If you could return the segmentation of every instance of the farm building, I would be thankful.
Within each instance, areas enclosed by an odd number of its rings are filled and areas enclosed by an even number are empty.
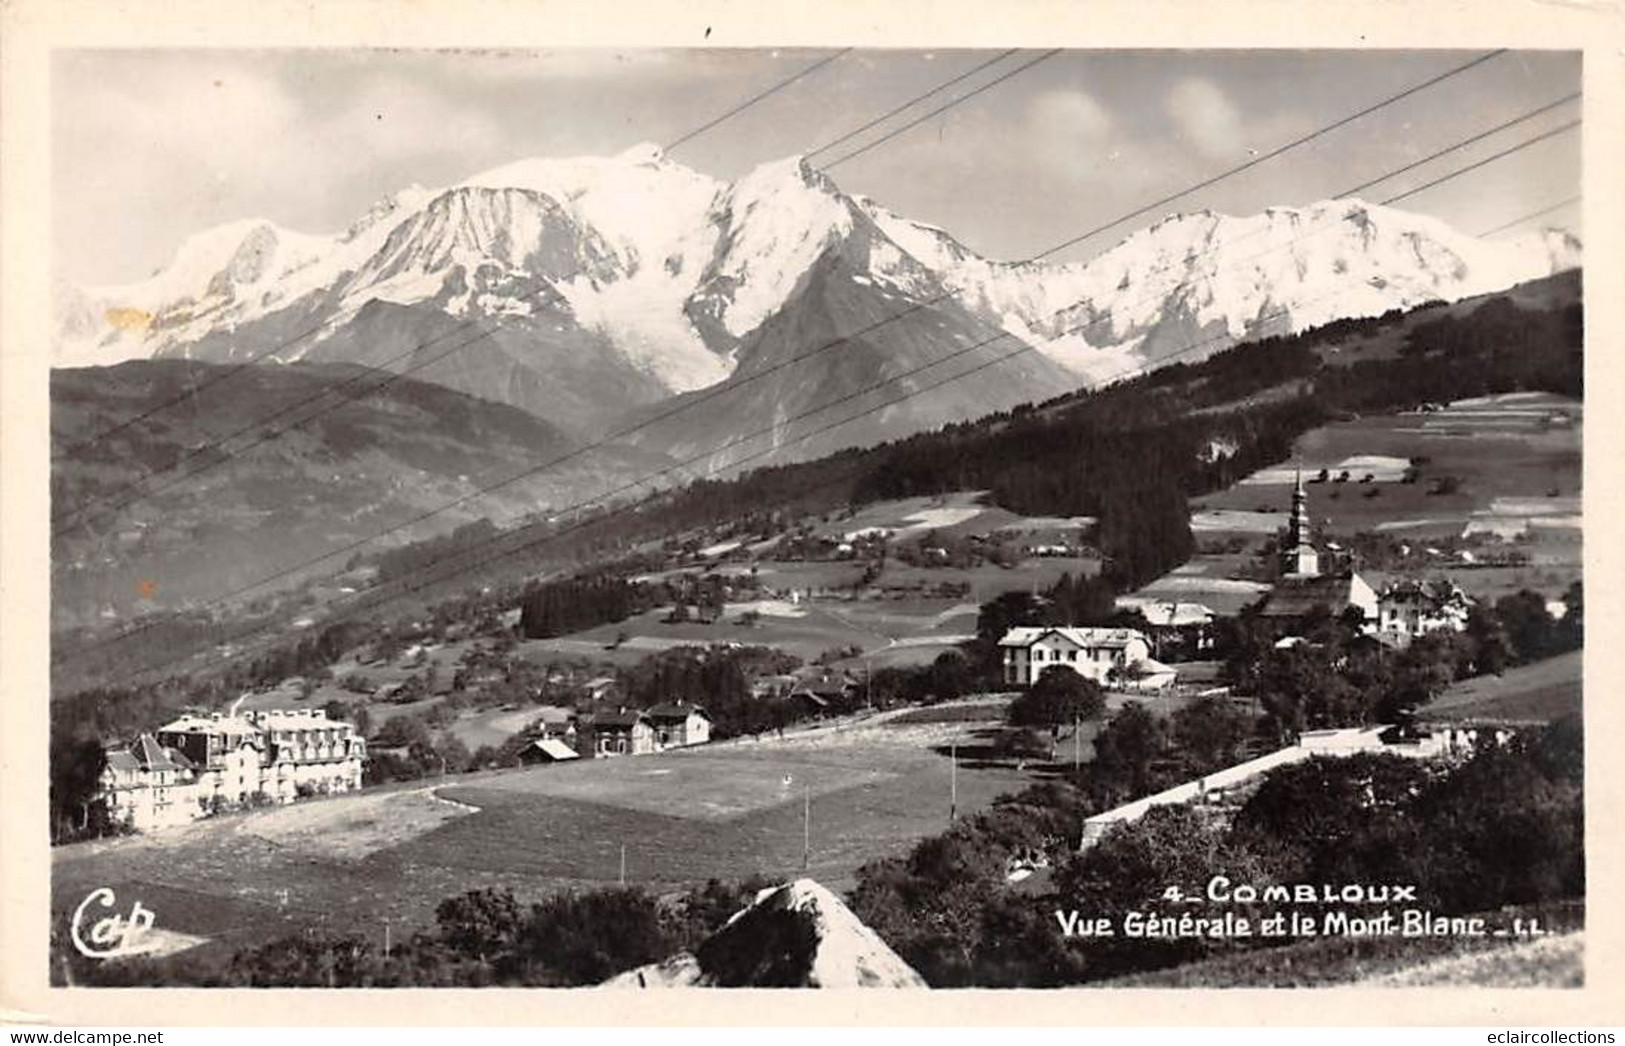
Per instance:
[[[587,716],[578,722],[578,751],[595,758],[616,756],[649,754],[655,751],[656,730],[645,713],[623,709],[616,712],[603,712]]]
[[[789,696],[798,716],[805,719],[819,719],[829,714],[832,710],[830,701],[808,689],[798,689]]]
[[[655,731],[655,744],[658,749],[704,744],[710,741],[711,719],[703,708],[679,701],[657,705],[647,709],[646,714]]]
[[[579,754],[562,740],[551,738],[539,738],[533,740],[518,751],[517,756],[522,764],[528,766],[570,761],[580,758]]]
[[[1177,669],[1150,658],[1146,658],[1135,662],[1119,672],[1116,677],[1116,685],[1122,689],[1139,692],[1156,692],[1165,690],[1173,686],[1177,680]]]
[[[1150,656],[1150,641],[1141,631],[1123,628],[1082,628],[1055,626],[1024,626],[1011,629],[1000,642],[1003,653],[1005,683],[1029,687],[1049,666],[1062,665],[1093,681],[1103,684]]]
[[[1427,582],[1415,579],[1404,579],[1387,585],[1378,597],[1378,632],[1408,639],[1439,631],[1465,632],[1469,613],[1474,601],[1457,585],[1445,578]]]

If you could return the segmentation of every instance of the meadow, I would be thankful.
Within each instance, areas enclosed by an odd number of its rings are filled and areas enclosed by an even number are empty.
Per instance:
[[[1511,724],[1543,724],[1581,711],[1583,702],[1583,651],[1574,651],[1527,665],[1511,668],[1500,675],[1485,675],[1455,683],[1422,711],[1429,720],[1465,720],[1499,722]]]
[[[655,893],[671,892],[715,878],[809,875],[838,892],[850,886],[859,865],[898,852],[948,825],[952,776],[961,817],[1036,779],[1007,765],[961,763],[956,773],[943,751],[957,737],[969,740],[976,721],[887,725],[885,714],[868,720],[667,754],[454,776],[442,782],[399,784],[288,807],[230,815],[151,835],[58,847],[53,853],[53,911],[60,920],[97,886],[112,886],[123,904],[138,899],[156,912],[159,927],[209,939],[201,947],[220,954],[280,936],[304,932],[353,933],[380,944],[386,920],[397,938],[431,924],[435,905],[446,897],[480,887],[508,888],[526,902],[560,891],[619,882],[624,846],[626,881]]]

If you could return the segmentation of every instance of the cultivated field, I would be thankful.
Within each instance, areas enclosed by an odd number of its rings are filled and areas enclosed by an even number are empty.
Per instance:
[[[809,807],[811,848],[805,872],[837,891],[849,887],[861,863],[905,849],[948,824],[951,766],[943,751],[956,738],[971,744],[980,717],[998,712],[985,700],[972,720],[889,723],[890,716],[690,751],[453,777],[442,788],[418,782],[277,809],[228,816],[153,835],[63,847],[53,853],[53,908],[60,917],[97,886],[113,886],[122,904],[137,899],[156,912],[159,928],[209,939],[204,947],[222,952],[307,928],[380,940],[387,919],[398,936],[429,924],[439,899],[482,886],[507,887],[528,901],[562,889],[608,884],[618,880],[623,846],[628,882],[659,892],[757,873],[787,877],[803,870],[803,814]],[[963,760],[956,776],[960,813],[970,813],[1027,784],[1032,774]]]
[[[1332,541],[1363,532],[1388,534],[1413,546],[1417,574],[1449,577],[1475,597],[1491,600],[1526,587],[1554,597],[1581,575],[1582,403],[1547,393],[1518,393],[1456,402],[1435,410],[1374,416],[1323,426],[1300,437],[1289,462],[1259,470],[1227,489],[1192,502],[1192,529],[1200,543],[1234,541],[1230,551],[1199,553],[1186,564],[1132,594],[1134,598],[1202,602],[1220,613],[1235,613],[1264,591],[1242,575],[1253,552],[1286,527],[1297,468],[1301,463],[1311,520]],[[1488,534],[1516,544],[1530,558],[1526,567],[1480,566],[1429,552],[1431,541]],[[1447,476],[1460,483],[1452,493],[1433,493]],[[1418,461],[1419,481],[1401,482],[1413,459]],[[1328,481],[1315,481],[1322,468],[1328,471]],[[1335,482],[1346,470],[1348,481]]]
[[[1305,434],[1295,443],[1293,461],[1257,472],[1229,489],[1200,499],[1204,509],[1284,514],[1289,507],[1295,464],[1300,461],[1307,480],[1325,468],[1333,478],[1346,469],[1350,481],[1306,484],[1312,518],[1334,535],[1379,529],[1415,536],[1461,534],[1476,522],[1481,530],[1488,521],[1576,520],[1581,483],[1581,435],[1583,408],[1579,401],[1544,393],[1520,393],[1452,403],[1442,410],[1375,416],[1324,426]],[[1434,480],[1447,476],[1459,478],[1460,490],[1446,494],[1430,494]],[[1414,458],[1422,458],[1419,483],[1402,484],[1401,474]],[[1375,478],[1367,485],[1359,482],[1367,473]]]

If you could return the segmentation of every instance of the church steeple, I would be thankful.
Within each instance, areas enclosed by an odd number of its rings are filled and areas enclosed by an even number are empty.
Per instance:
[[[1291,514],[1284,546],[1282,550],[1282,574],[1288,576],[1311,577],[1319,575],[1318,553],[1313,546],[1307,502],[1307,495],[1304,487],[1300,462],[1296,467]]]

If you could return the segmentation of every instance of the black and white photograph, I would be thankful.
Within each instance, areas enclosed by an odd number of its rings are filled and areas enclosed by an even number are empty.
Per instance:
[[[28,606],[50,646],[40,715],[49,939],[6,944],[54,988],[657,989],[1595,988],[1587,947],[1588,854],[1584,715],[1587,233],[1582,151],[1594,124],[1582,50],[1507,46],[1093,47],[1085,33],[1005,47],[992,31],[977,46],[737,45],[695,37],[681,46],[84,46],[49,52],[47,243],[37,245],[50,303],[38,429],[49,480],[36,498],[49,591]]]

